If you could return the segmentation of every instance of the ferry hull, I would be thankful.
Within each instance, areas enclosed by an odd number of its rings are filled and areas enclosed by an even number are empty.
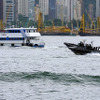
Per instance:
[[[24,45],[16,43],[14,44],[4,43],[0,43],[0,46],[4,46],[15,47],[20,47]]]

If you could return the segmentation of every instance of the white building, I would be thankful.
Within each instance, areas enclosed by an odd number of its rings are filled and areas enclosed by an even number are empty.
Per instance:
[[[81,18],[81,4],[79,0],[62,0],[62,3],[61,0],[57,0],[56,2],[57,6],[57,18],[65,21],[69,21],[75,19],[76,20],[80,20]]]
[[[81,15],[81,4],[79,0],[74,0],[74,19],[77,20],[81,20],[82,16]]]
[[[68,6],[67,12],[68,16],[67,14],[68,18],[68,21],[75,19],[76,20],[80,20],[81,18],[81,4],[79,0],[67,0],[67,8]]]
[[[100,0],[96,0],[96,17],[100,17]]]
[[[43,19],[44,21],[46,14],[48,17],[49,11],[49,0],[39,0],[39,6],[41,11],[43,15]]]
[[[68,12],[67,8],[68,10],[67,0],[61,0],[63,1],[59,0],[56,0],[56,11],[57,13],[56,14],[57,18],[62,20],[63,21],[67,21],[68,17]]]
[[[21,14],[27,17],[28,17],[28,0],[18,0],[18,14]]]

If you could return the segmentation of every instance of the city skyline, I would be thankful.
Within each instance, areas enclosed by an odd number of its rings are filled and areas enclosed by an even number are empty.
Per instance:
[[[0,20],[2,19],[5,24],[7,20],[7,23],[10,23],[14,21],[18,21],[18,15],[20,14],[26,17],[27,17],[32,20],[37,22],[38,18],[38,14],[40,10],[41,11],[43,16],[43,20],[50,20],[59,19],[65,21],[69,21],[74,19],[77,20],[81,20],[83,12],[84,14],[86,9],[87,10],[87,11],[91,17],[93,19],[97,19],[95,18],[100,16],[100,11],[99,13],[100,6],[99,4],[100,0],[96,0],[92,1],[92,0],[85,2],[85,0],[62,0],[62,3],[61,0],[4,0],[6,1],[2,0],[0,2],[0,8],[1,6],[0,13]],[[40,9],[38,10],[35,9]],[[85,9],[83,9],[84,7]]]

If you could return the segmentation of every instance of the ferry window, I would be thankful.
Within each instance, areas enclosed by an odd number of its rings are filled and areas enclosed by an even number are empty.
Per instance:
[[[15,33],[17,33],[17,30],[15,30]]]
[[[29,31],[30,33],[30,30]]]
[[[14,33],[14,30],[12,30],[12,33]]]
[[[20,30],[18,30],[18,33],[20,33]]]
[[[11,31],[9,29],[7,32],[11,33]]]
[[[2,40],[7,40],[4,38],[2,38]]]

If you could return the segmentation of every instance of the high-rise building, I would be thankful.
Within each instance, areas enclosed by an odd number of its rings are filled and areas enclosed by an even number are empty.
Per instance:
[[[100,17],[100,0],[96,0],[96,17]]]
[[[43,16],[43,20],[44,20],[48,19],[49,9],[49,0],[39,0],[39,5],[41,13],[42,11]]]
[[[34,15],[35,11],[34,13],[35,0],[28,0],[28,15],[30,20],[34,20]]]
[[[81,4],[79,0],[67,0],[67,20],[70,21],[74,19],[76,20],[80,20],[81,18]]]
[[[54,20],[56,17],[56,0],[49,0],[49,19]]]
[[[76,20],[81,20],[81,16],[82,18],[81,13],[82,9],[81,8],[81,2],[78,0],[74,0],[74,8],[73,9],[74,13],[73,18]]]
[[[35,7],[34,11],[35,10],[34,22],[35,20],[37,22],[39,17],[40,9],[38,3]]]
[[[89,4],[89,11],[88,9],[89,13],[89,14],[92,19],[94,19],[94,5],[93,4]]]
[[[23,16],[28,17],[28,0],[18,0],[18,14],[22,14]]]
[[[68,0],[62,0],[62,3],[61,0],[56,0],[56,13],[57,19],[61,19],[63,22],[66,18],[66,14],[67,8],[66,1]]]
[[[83,15],[85,10],[84,9],[84,0],[79,0],[79,1],[81,5],[81,17]]]
[[[14,8],[15,10],[14,9],[15,15],[15,22],[18,21],[18,0],[15,0]]]
[[[14,6],[15,8],[15,2],[14,1],[16,0],[3,0],[3,22],[7,25],[11,25],[11,22],[13,22],[15,17],[14,14],[15,16]]]
[[[3,20],[3,0],[0,0],[0,20]]]
[[[35,0],[35,6],[38,5],[39,5],[39,0]]]

